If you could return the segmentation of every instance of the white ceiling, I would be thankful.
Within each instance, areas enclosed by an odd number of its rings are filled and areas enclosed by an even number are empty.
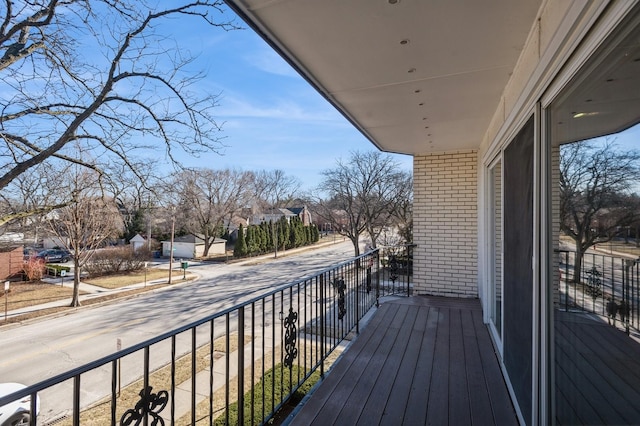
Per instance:
[[[499,103],[500,97],[520,54],[543,0],[400,0],[391,5],[389,0],[227,0],[228,4],[270,43],[322,94],[380,149],[391,152],[411,154],[477,148]]]

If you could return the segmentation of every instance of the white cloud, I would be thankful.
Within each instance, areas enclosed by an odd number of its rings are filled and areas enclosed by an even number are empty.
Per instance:
[[[289,77],[300,78],[299,74],[285,61],[274,51],[269,48],[257,51],[253,51],[250,55],[245,55],[243,58],[247,63],[261,71],[281,76]]]

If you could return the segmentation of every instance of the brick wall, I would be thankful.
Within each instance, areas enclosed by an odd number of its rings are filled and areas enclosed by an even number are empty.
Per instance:
[[[2,283],[12,277],[20,275],[23,269],[23,251],[22,247],[16,247],[14,248],[0,248],[0,280]]]
[[[414,241],[417,245],[414,252],[414,289],[416,294],[424,294],[457,297],[478,297],[477,272],[477,151],[459,151],[447,153],[433,154],[414,157]]]

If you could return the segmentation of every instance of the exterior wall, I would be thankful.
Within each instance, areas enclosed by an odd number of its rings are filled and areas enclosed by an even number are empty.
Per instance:
[[[414,290],[416,294],[423,294],[458,297],[478,297],[477,274],[478,263],[477,252],[477,155],[476,151],[461,151],[446,153],[414,156],[414,242],[418,245],[414,250]]]
[[[173,246],[174,252],[173,259],[184,258],[190,259],[194,258],[194,243],[174,242]],[[170,257],[170,242],[163,242],[163,257]]]
[[[224,255],[226,252],[226,242],[214,242],[211,246],[209,250],[209,255],[215,255],[220,254]],[[202,245],[202,253],[204,250],[204,245]]]
[[[3,283],[6,280],[20,275],[23,269],[23,251],[22,247],[17,247],[13,248],[8,248],[0,250],[0,279]]]

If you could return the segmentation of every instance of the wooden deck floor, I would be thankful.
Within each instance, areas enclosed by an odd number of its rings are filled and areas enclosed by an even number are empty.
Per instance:
[[[517,425],[518,421],[504,382],[488,331],[482,321],[482,313],[479,301],[473,300],[415,296],[410,298],[399,299],[382,304],[370,322],[339,360],[325,379],[291,421],[291,425],[419,425],[423,424],[446,425]]]

